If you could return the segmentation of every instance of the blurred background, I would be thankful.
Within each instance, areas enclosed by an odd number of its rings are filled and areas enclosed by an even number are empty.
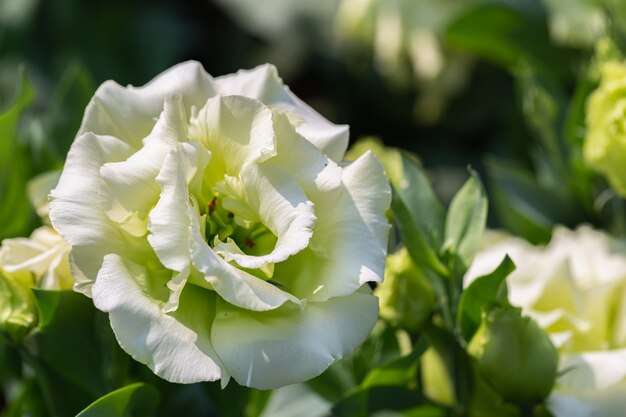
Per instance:
[[[200,61],[211,75],[218,76],[267,62],[274,63],[285,82],[300,97],[332,122],[351,125],[351,141],[374,135],[388,145],[414,151],[426,167],[442,200],[447,201],[467,177],[468,164],[483,176],[495,209],[490,211],[490,225],[503,226],[534,241],[547,241],[553,223],[603,222],[592,205],[590,183],[580,180],[591,175],[576,161],[584,134],[584,98],[593,84],[592,59],[602,36],[623,39],[625,7],[619,0],[191,0],[179,2],[160,0],[111,0],[104,2],[69,0],[0,0],[0,111],[15,107],[16,100],[24,99],[23,112],[12,123],[0,123],[0,238],[27,234],[38,221],[26,201],[26,180],[42,172],[60,168],[82,118],[83,109],[99,84],[110,78],[121,84],[142,85],[174,64],[191,59]],[[33,98],[23,94],[32,86]],[[515,201],[524,197],[523,208]]]

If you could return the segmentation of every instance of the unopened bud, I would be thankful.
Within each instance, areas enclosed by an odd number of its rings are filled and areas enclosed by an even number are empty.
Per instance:
[[[538,326],[532,319],[521,315],[521,309],[496,307],[483,313],[481,324],[468,346],[468,352],[476,359],[479,371],[496,392],[500,394],[507,401],[522,405],[532,405],[540,402],[548,396],[555,383],[558,361],[558,353],[545,331]]]
[[[392,324],[410,330],[417,330],[430,315],[435,305],[435,299],[433,291],[424,275],[413,263],[406,249],[402,248],[397,252],[388,256],[384,281],[377,289],[376,293],[380,300],[380,316]]]

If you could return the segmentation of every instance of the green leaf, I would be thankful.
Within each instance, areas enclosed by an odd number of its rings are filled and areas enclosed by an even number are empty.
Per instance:
[[[245,417],[256,417],[260,416],[264,409],[265,409],[272,394],[272,391],[266,390],[250,390],[250,393],[247,402],[245,410]]]
[[[513,163],[499,160],[494,158],[487,158],[485,162],[490,180],[492,201],[499,219],[508,230],[515,234],[523,237],[533,243],[546,243],[550,238],[554,223],[576,224],[580,217],[573,203],[556,190],[549,189],[541,185],[531,173],[518,167]]]
[[[560,128],[567,101],[563,90],[560,86],[537,73],[531,66],[525,63],[521,63],[515,72],[519,96],[523,113],[527,124],[538,140],[540,145],[539,150],[534,156],[536,160],[535,167],[544,185],[561,186],[568,181],[569,173],[569,168],[567,164],[567,149],[560,136]]]
[[[415,390],[410,390],[402,387],[388,386],[376,386],[357,390],[335,404],[332,409],[332,415],[338,417],[369,417],[375,413],[385,410],[396,411],[402,411],[409,410],[422,405],[430,405],[428,400],[423,397],[419,391]]]
[[[31,174],[31,165],[22,148],[18,146],[18,126],[23,112],[31,103],[35,96],[32,85],[25,76],[24,67],[18,69],[19,85],[16,97],[12,105],[5,112],[0,114],[0,203],[0,226],[0,239],[26,234],[33,216],[26,194],[26,182]]]
[[[32,147],[36,150],[42,150],[46,147],[52,154],[57,163],[62,164],[69,149],[80,126],[85,108],[94,94],[96,87],[91,75],[85,67],[77,62],[72,62],[66,68],[53,90],[47,105],[47,112],[43,115],[42,122],[46,133],[44,137],[32,136]]]
[[[419,360],[428,347],[428,344],[425,338],[420,338],[412,350],[410,354],[393,360],[379,367],[373,369],[365,378],[360,387],[367,388],[375,386],[402,386],[413,389],[417,387],[417,373],[419,365]]]
[[[467,270],[477,251],[486,225],[488,203],[485,191],[476,172],[470,170],[471,176],[454,197],[450,205],[445,225],[445,238],[441,253],[451,259],[451,269],[455,270],[456,275],[461,276]]]
[[[471,8],[449,25],[446,35],[446,41],[452,47],[467,51],[472,54],[508,68],[513,68],[521,61],[526,61],[546,75],[558,79],[566,79],[571,78],[568,66],[563,64],[570,60],[573,55],[568,49],[553,47],[545,18],[532,13],[523,11],[501,3],[490,3]]]
[[[18,70],[19,85],[17,93],[13,103],[5,112],[0,114],[0,138],[3,138],[0,142],[0,168],[5,167],[12,158],[12,153],[16,145],[16,131],[22,114],[27,107],[31,104],[35,97],[34,87],[26,77],[24,67],[20,66]]]
[[[325,417],[329,415],[331,404],[309,388],[306,384],[294,384],[271,391],[263,391],[269,396],[269,400],[260,417],[299,417],[303,416],[312,417]]]
[[[159,397],[158,391],[151,386],[143,383],[135,383],[116,390],[98,399],[78,414],[76,417],[135,417],[150,416],[156,409]]]
[[[390,181],[396,192],[405,205],[424,236],[424,240],[433,248],[438,248],[442,245],[445,219],[445,210],[433,191],[428,178],[417,158],[405,151],[396,150],[395,160],[401,169],[397,175],[393,170],[388,170]]]
[[[411,258],[418,267],[429,269],[444,277],[449,275],[449,272],[439,259],[436,253],[428,244],[419,226],[415,221],[406,205],[399,194],[394,191],[391,206],[396,224],[402,236],[404,245],[407,249]]]
[[[469,341],[479,326],[481,321],[481,314],[484,307],[490,304],[501,302],[508,303],[507,296],[506,278],[515,268],[514,264],[507,254],[498,267],[491,273],[480,277],[473,281],[467,289],[462,293],[458,313],[457,323],[463,337],[467,341]]]
[[[435,405],[423,405],[403,412],[402,415],[404,417],[446,417],[451,415],[449,410],[443,407]]]
[[[125,373],[129,358],[119,347],[112,334],[108,320],[105,314],[96,310],[91,300],[83,295],[70,291],[54,291],[33,289],[37,305],[39,320],[38,328],[32,340],[33,354],[29,356],[33,366],[37,368],[37,377],[51,406],[60,415],[73,415],[88,404],[122,383],[125,378]],[[72,392],[71,399],[64,398],[63,392]]]

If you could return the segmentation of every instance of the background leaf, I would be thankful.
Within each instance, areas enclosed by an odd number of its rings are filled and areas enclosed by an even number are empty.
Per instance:
[[[141,383],[136,383],[114,391],[98,399],[78,414],[76,417],[146,417],[151,415],[156,408],[158,403],[159,394],[152,386]]]
[[[471,176],[454,197],[449,207],[445,225],[445,237],[442,252],[451,256],[454,269],[459,277],[467,270],[477,251],[486,226],[488,204],[486,194],[477,173],[470,171]]]

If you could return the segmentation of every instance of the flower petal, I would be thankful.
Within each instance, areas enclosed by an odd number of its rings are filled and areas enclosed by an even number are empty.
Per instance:
[[[357,292],[346,297],[337,297],[322,303],[310,302],[301,309],[297,306],[287,305],[279,309],[263,313],[246,311],[220,301],[216,310],[216,316],[212,329],[212,343],[228,371],[239,384],[261,389],[270,389],[310,379],[320,374],[336,360],[351,352],[354,348],[364,341],[376,322],[378,314],[378,300],[367,291]]]
[[[260,162],[275,155],[275,137],[271,110],[262,103],[256,100],[240,96],[232,96],[224,97],[218,96],[209,99],[206,104],[190,122],[189,133],[190,138],[205,145],[212,155],[211,168],[207,173],[211,176],[207,178],[210,187],[222,180],[225,175],[236,176],[241,170],[244,165],[254,162]]]
[[[105,163],[100,170],[104,183],[102,190],[102,199],[104,207],[109,217],[127,231],[136,236],[143,236],[146,232],[147,219],[148,213],[157,201],[160,189],[156,179],[166,154],[178,141],[187,137],[187,125],[181,95],[166,97],[163,111],[150,135],[144,139],[144,146],[138,151],[134,153],[125,161]]]
[[[372,153],[367,152],[343,170],[343,189],[339,199],[316,202],[315,212],[318,218],[308,250],[302,252],[277,265],[273,279],[283,285],[293,294],[310,300],[323,301],[331,297],[349,295],[366,282],[381,282],[384,274],[384,263],[390,226],[384,214],[390,205],[391,193],[390,187],[380,163]]]
[[[320,149],[336,162],[340,162],[348,146],[349,130],[348,125],[336,125],[331,123],[293,94],[283,83],[273,65],[265,64],[250,70],[241,70],[236,73],[215,78],[215,87],[220,95],[241,95],[256,99],[273,108],[283,109],[294,118],[298,118],[298,132]]]
[[[299,252],[308,246],[316,220],[312,204],[299,186],[284,169],[270,164],[259,166],[252,164],[240,173],[240,177],[244,195],[239,198],[259,219],[277,238],[276,245],[270,253],[264,255],[256,256],[243,254],[239,251],[232,252],[227,245],[217,245],[215,250],[224,252],[228,261],[231,259],[244,268],[258,269],[269,263],[278,263]]]
[[[558,380],[558,386],[563,389],[580,391],[583,390],[601,390],[617,384],[626,379],[626,349],[618,349],[614,350],[586,352],[578,354],[566,354],[562,355],[559,367],[563,373]]]
[[[29,238],[21,238],[5,239],[0,247],[0,267],[7,272],[12,273],[23,271],[35,278],[35,283],[38,287],[46,289],[70,289],[74,281],[70,274],[68,257],[71,247],[50,227],[44,226],[35,230]]]
[[[130,242],[121,235],[120,231],[108,217],[100,205],[100,189],[101,185],[100,168],[105,162],[126,160],[132,151],[128,145],[118,139],[108,136],[98,136],[91,133],[85,133],[77,138],[69,151],[65,166],[57,187],[51,191],[50,218],[53,226],[72,247],[72,273],[76,280],[75,289],[89,296],[91,285],[102,263],[103,257],[108,253],[114,253],[121,248],[128,250]]]
[[[215,313],[214,299],[208,291],[192,287],[184,291],[181,297],[184,301],[175,313],[168,315],[162,311],[160,297],[152,293],[146,294],[137,281],[137,275],[148,274],[147,270],[137,264],[127,265],[118,255],[107,255],[92,290],[94,303],[97,308],[109,314],[110,322],[120,346],[136,360],[145,364],[159,376],[171,382],[182,383],[190,383],[229,378],[221,369],[219,359],[212,346],[210,339],[211,324]],[[150,275],[148,279],[154,283],[155,277]]]
[[[310,200],[314,202],[329,200],[334,202],[339,199],[341,191],[342,168],[319,149],[299,134],[284,114],[274,113],[274,128],[276,133],[277,155],[267,162],[283,167],[294,178],[296,179]]]
[[[178,305],[178,299],[188,277],[191,259],[189,246],[190,236],[191,218],[195,213],[189,201],[189,195],[188,184],[192,181],[195,174],[203,171],[209,160],[210,155],[203,146],[197,143],[181,143],[172,148],[166,156],[156,180],[162,189],[157,203],[150,213],[148,228],[150,232],[147,239],[163,265],[179,273],[167,284],[171,291],[170,298],[164,308],[165,312],[175,310]]]
[[[546,401],[547,407],[554,417],[622,417],[624,414],[624,399],[626,395],[626,381],[605,390],[575,393],[561,392],[556,390],[550,395]]]
[[[215,91],[212,77],[207,74],[199,62],[189,61],[175,66],[164,72],[142,87],[137,88],[132,86],[123,87],[112,81],[108,81],[101,85],[88,105],[78,135],[89,132],[101,135],[110,135],[119,138],[137,148],[141,145],[141,140],[151,132],[154,125],[154,119],[158,117],[163,109],[163,102],[167,96],[178,94],[182,96],[186,115],[191,113],[192,106],[199,108],[203,106],[207,98],[214,95]]]

